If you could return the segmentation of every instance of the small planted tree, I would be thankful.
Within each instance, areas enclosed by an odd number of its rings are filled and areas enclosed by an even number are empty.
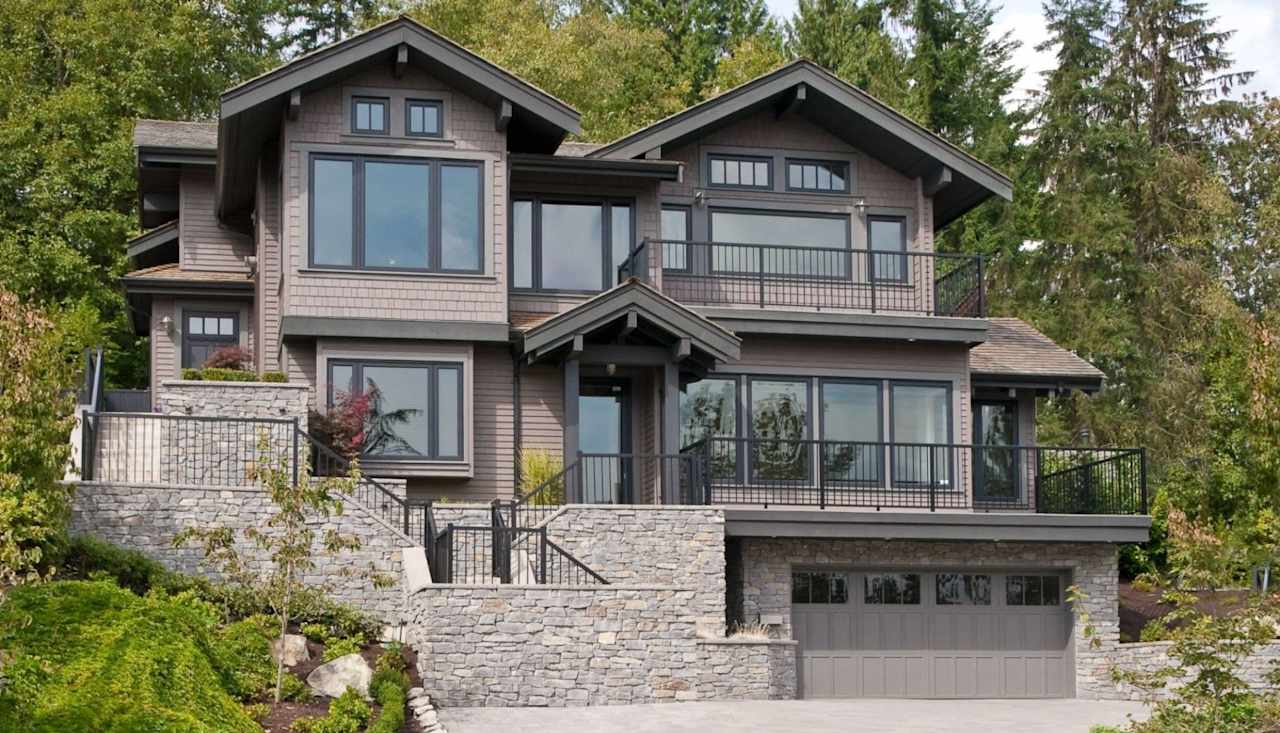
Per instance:
[[[218,569],[229,582],[242,586],[258,598],[275,615],[282,641],[287,632],[293,610],[304,590],[315,585],[303,583],[306,575],[315,568],[319,557],[357,550],[361,547],[359,539],[330,528],[319,531],[316,525],[343,512],[342,494],[349,494],[360,478],[358,463],[353,462],[349,473],[343,477],[312,478],[308,463],[302,460],[296,474],[289,455],[261,459],[251,470],[250,477],[265,489],[274,511],[263,525],[242,529],[243,543],[239,542],[236,531],[223,526],[187,527],[174,538],[175,547],[195,543],[201,545],[206,563]],[[344,570],[342,576],[361,576],[372,581],[376,587],[388,587],[392,580],[371,569],[365,572]],[[280,702],[284,673],[283,654],[278,656],[274,701]],[[265,434],[260,440],[260,455],[272,456],[271,445]],[[247,556],[246,551],[254,551],[254,557]]]

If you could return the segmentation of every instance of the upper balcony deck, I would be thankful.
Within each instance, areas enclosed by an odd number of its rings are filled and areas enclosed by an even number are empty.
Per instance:
[[[809,310],[980,318],[987,314],[982,257],[975,255],[798,246],[648,239],[641,242],[619,268],[619,281],[635,276],[685,305],[744,307],[787,310]]]

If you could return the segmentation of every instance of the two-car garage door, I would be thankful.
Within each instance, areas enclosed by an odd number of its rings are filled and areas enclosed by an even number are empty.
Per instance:
[[[792,581],[793,634],[799,643],[800,695],[811,698],[884,697],[957,698],[1024,698],[1065,697],[1073,695],[1070,647],[1072,619],[1064,596],[1067,582],[1063,574],[1040,572],[888,571],[865,572],[795,571]]]

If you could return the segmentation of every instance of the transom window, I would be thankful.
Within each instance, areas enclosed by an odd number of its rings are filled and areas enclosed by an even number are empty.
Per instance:
[[[329,360],[328,365],[329,391],[328,402],[331,407],[346,402],[355,394],[365,399],[358,402],[365,413],[361,450],[364,455],[385,459],[405,459],[460,460],[463,456],[463,364],[457,363]]]
[[[430,100],[407,100],[406,105],[406,112],[405,133],[410,136],[431,137],[443,137],[443,132],[442,118],[443,106],[440,101]]]
[[[793,160],[787,160],[787,189],[794,191],[813,191],[829,193],[843,193],[848,191],[848,163],[835,161]]]
[[[864,576],[864,603],[872,605],[919,605],[921,601],[921,575],[911,573],[870,573]]]
[[[844,604],[848,602],[848,577],[842,573],[816,572],[792,572],[792,604]]]
[[[311,266],[320,267],[408,270],[463,273],[482,272],[482,167],[477,162],[419,159],[316,155],[311,158],[310,234]]]
[[[983,574],[939,573],[935,575],[936,597],[936,605],[964,605],[987,606],[991,605],[991,576]]]
[[[708,157],[708,184],[715,186],[761,189],[772,189],[772,159],[752,156],[737,156],[713,154]]]
[[[353,132],[369,134],[389,134],[389,98],[352,97],[352,117],[351,128]]]
[[[182,336],[182,368],[200,368],[213,353],[220,348],[239,345],[238,313],[232,312],[199,312],[191,311],[184,314],[185,327]]]
[[[617,269],[630,254],[634,240],[631,203],[622,201],[527,199],[513,201],[511,215],[512,287],[518,289],[598,292],[616,284]]]
[[[1059,577],[1051,575],[1009,575],[1006,579],[1006,606],[1055,606],[1060,604]]]

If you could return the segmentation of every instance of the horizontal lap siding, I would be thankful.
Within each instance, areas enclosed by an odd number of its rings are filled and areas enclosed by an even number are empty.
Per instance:
[[[466,484],[465,499],[470,500],[497,498],[509,498],[513,495],[514,481],[513,367],[510,353],[504,346],[476,347],[474,362],[474,477]]]
[[[522,448],[543,450],[559,456],[563,453],[563,377],[559,368],[544,366],[525,367],[521,374],[521,432]]]
[[[259,274],[257,280],[258,317],[261,335],[261,352],[259,362],[264,370],[272,371],[281,370],[280,320],[281,312],[281,288],[283,282],[281,240],[280,192],[279,159],[274,156],[265,156],[259,173],[258,196],[258,252]]]
[[[215,187],[214,172],[210,169],[184,168],[181,174],[179,228],[181,263],[182,269],[245,272],[249,270],[243,259],[254,254],[254,244],[251,237],[232,230],[220,224],[215,214]]]
[[[356,75],[332,86],[303,95],[303,105],[297,120],[285,122],[286,198],[285,217],[288,253],[286,314],[353,318],[506,322],[506,134],[495,130],[494,110],[412,67],[399,80],[381,68]],[[343,88],[368,87],[403,89],[416,96],[446,95],[448,127],[452,145],[392,137],[393,148],[408,148],[445,153],[474,152],[470,159],[491,161],[484,175],[489,196],[485,202],[485,218],[492,249],[492,274],[471,279],[424,275],[360,274],[299,272],[308,267],[306,178],[308,174],[308,154],[296,148],[302,144],[340,143],[353,146],[352,152],[368,153],[387,139],[362,140],[348,134],[349,115],[344,101]],[[404,111],[395,105],[389,112],[394,118]]]

